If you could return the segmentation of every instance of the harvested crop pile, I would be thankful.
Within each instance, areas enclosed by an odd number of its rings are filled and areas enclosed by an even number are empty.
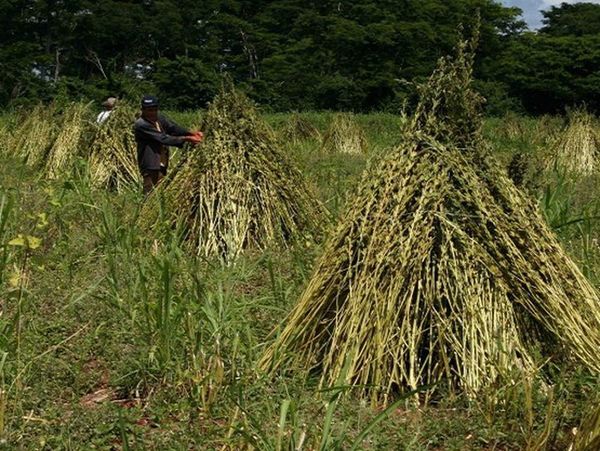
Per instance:
[[[317,140],[321,139],[321,135],[318,129],[307,120],[297,113],[294,113],[286,124],[281,132],[282,139],[286,142],[298,143],[299,142],[309,140]]]
[[[367,147],[367,142],[364,130],[357,122],[353,114],[347,113],[336,113],[333,118],[328,130],[323,139],[322,149],[331,152],[336,152],[358,154],[365,152]]]
[[[22,112],[13,131],[7,140],[6,147],[10,153],[23,159],[27,165],[34,167],[41,166],[45,162],[48,152],[54,141],[57,129],[53,118],[54,108],[50,106],[39,105],[30,110]]]
[[[526,131],[523,123],[523,119],[513,113],[509,113],[504,116],[501,124],[499,129],[501,136],[506,139],[513,140],[517,140],[522,139],[526,135]]]
[[[545,146],[552,145],[560,135],[560,132],[564,125],[562,117],[555,116],[543,115],[536,120],[535,126],[533,132],[533,142]]]
[[[586,417],[584,419],[583,423],[577,433],[574,445],[570,449],[574,451],[596,451],[600,449],[600,404]]]
[[[569,113],[568,125],[556,141],[553,148],[552,156],[548,163],[549,168],[556,168],[563,169],[567,171],[587,175],[597,172],[600,166],[600,135],[596,118],[585,111],[581,110],[577,110]]]
[[[137,112],[133,106],[125,102],[120,102],[111,114],[107,121],[102,124],[96,126],[93,140],[91,144],[89,161],[90,175],[94,186],[119,190],[139,183],[140,177],[137,162],[137,153],[133,127]]]
[[[427,84],[420,88],[420,101],[415,115],[405,131],[404,141],[363,178],[358,192],[316,264],[312,278],[260,363],[268,371],[293,368],[320,372],[322,386],[340,384],[340,379],[369,393],[373,400],[384,399],[396,390],[428,386],[473,393],[500,380],[506,382],[519,371],[533,368],[533,350],[541,349],[548,358],[562,353],[574,356],[594,371],[600,371],[600,300],[584,276],[560,246],[532,202],[518,190],[489,155],[481,134],[480,99],[470,88],[474,47],[463,43],[456,58],[442,59]]]
[[[539,157],[539,153],[518,150],[513,155],[507,167],[507,175],[517,187],[530,194],[533,198],[537,197],[540,189],[548,181],[544,176],[544,166],[545,162]]]
[[[45,161],[46,173],[50,178],[56,178],[61,176],[72,169],[77,157],[82,156],[82,147],[84,132],[89,121],[89,105],[81,103],[74,103],[65,107],[58,129],[56,138],[49,151]]]
[[[149,219],[157,209],[157,201],[163,194],[170,216],[168,223],[183,226],[187,240],[199,255],[219,258],[226,262],[233,262],[245,248],[263,249],[271,243],[288,244],[299,238],[319,233],[326,218],[323,208],[308,188],[301,174],[277,147],[277,142],[272,132],[258,114],[252,103],[242,94],[228,86],[214,99],[203,122],[202,129],[207,135],[201,148],[191,150],[186,160],[171,180],[167,180],[146,203],[144,217]]]
[[[9,150],[7,146],[10,139],[11,133],[11,127],[7,116],[2,116],[0,119],[0,154],[4,155],[8,154]]]

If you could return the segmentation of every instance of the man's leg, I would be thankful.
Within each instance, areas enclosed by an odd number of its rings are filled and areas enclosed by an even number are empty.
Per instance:
[[[162,177],[160,170],[150,170],[143,173],[143,191],[144,195],[148,195],[159,182]]]

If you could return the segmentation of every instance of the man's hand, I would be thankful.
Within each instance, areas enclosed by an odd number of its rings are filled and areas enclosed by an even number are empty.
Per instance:
[[[185,141],[190,143],[193,145],[199,144],[203,139],[203,135],[202,132],[194,132],[193,134],[185,136],[184,139]]]

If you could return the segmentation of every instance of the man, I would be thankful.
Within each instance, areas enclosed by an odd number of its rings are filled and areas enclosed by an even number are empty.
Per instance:
[[[156,97],[148,95],[142,98],[141,107],[141,117],[135,121],[134,130],[137,147],[137,160],[143,179],[143,191],[147,196],[167,173],[169,154],[168,146],[181,147],[186,141],[195,145],[202,141],[203,135],[201,131],[192,132],[181,127],[158,113],[159,102]]]
[[[113,110],[116,104],[116,97],[108,97],[102,104],[104,110],[98,114],[96,122],[99,125],[103,124],[109,117]]]

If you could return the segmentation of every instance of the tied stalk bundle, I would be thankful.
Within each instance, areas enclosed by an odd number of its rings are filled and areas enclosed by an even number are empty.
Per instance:
[[[416,113],[404,131],[404,141],[364,177],[340,224],[327,242],[308,285],[260,362],[266,371],[289,369],[318,371],[321,386],[332,386],[342,380],[377,401],[386,399],[396,391],[435,385],[427,393],[442,388],[471,395],[500,381],[512,382],[520,371],[534,371],[533,353],[540,349],[546,357],[563,354],[576,357],[593,371],[600,372],[600,300],[592,287],[558,243],[534,205],[514,185],[490,156],[481,132],[480,98],[471,88],[474,43],[462,43],[455,59],[443,58],[426,85],[419,87],[420,99]]]
[[[81,154],[81,148],[89,114],[89,104],[78,103],[74,103],[65,107],[62,117],[62,123],[60,124],[57,136],[53,144],[48,153],[46,160],[46,173],[49,178],[57,178],[62,176],[72,170],[74,163]]]
[[[10,131],[10,127],[8,121],[5,116],[0,119],[0,154],[7,155],[9,150],[7,146],[10,139],[11,132]]]
[[[354,115],[350,113],[336,113],[333,117],[332,121],[323,139],[322,148],[328,152],[336,152],[354,154],[360,154],[366,152],[367,146],[367,139],[364,131],[357,121]]]
[[[550,169],[558,168],[570,173],[575,173],[585,175],[589,175],[598,172],[600,163],[600,134],[597,121],[595,117],[589,113],[583,110],[576,110],[569,113],[568,123],[565,129],[556,141],[553,150],[553,155],[549,162],[548,167]]]
[[[536,120],[533,132],[533,142],[544,147],[548,146],[552,147],[559,137],[564,125],[562,117],[557,116],[543,115]]]
[[[522,118],[517,115],[513,113],[507,113],[504,117],[499,131],[501,136],[506,139],[515,141],[516,140],[523,139],[526,135],[526,133]]]
[[[263,249],[272,243],[289,244],[301,238],[309,240],[320,232],[326,218],[324,209],[309,189],[302,175],[278,148],[274,134],[261,118],[252,103],[242,94],[227,86],[213,101],[202,124],[202,129],[207,134],[202,147],[190,150],[172,179],[166,181],[146,203],[144,216],[151,219],[158,209],[157,202],[163,196],[170,210],[167,224],[183,226],[186,238],[197,254],[207,257],[217,257],[227,263],[232,262],[247,248]]]
[[[121,101],[105,122],[96,126],[94,135],[90,150],[89,167],[92,183],[97,187],[112,189],[119,191],[129,186],[137,186],[140,182],[140,176],[137,163],[136,146],[133,128],[133,124],[136,118],[137,111],[132,105]]]
[[[32,110],[22,113],[12,133],[8,138],[6,146],[9,152],[23,160],[28,166],[35,167],[40,167],[46,160],[49,151],[54,141],[57,129],[53,119],[54,111],[54,107],[42,105],[37,105]]]
[[[522,133],[520,137],[521,142],[526,142],[533,147],[535,151],[525,150],[522,146],[518,146],[518,150],[512,155],[507,167],[508,176],[514,182],[516,186],[534,195],[539,190],[541,181],[540,176],[544,174],[548,166],[548,153],[547,149],[551,149],[555,147],[561,128],[562,118],[545,115],[535,120],[535,122],[532,127],[526,127],[521,124]],[[512,115],[506,115],[509,121],[517,116]]]
[[[600,449],[600,404],[595,409],[586,416],[581,426],[577,432],[574,444],[568,449],[574,451],[595,451]]]
[[[300,142],[311,140],[321,140],[321,135],[318,129],[310,122],[297,113],[294,113],[282,130],[281,135],[284,142],[288,143],[297,144]]]

